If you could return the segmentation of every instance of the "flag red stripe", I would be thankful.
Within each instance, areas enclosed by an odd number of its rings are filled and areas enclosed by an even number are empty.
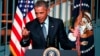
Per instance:
[[[30,11],[28,14],[28,16],[31,22],[32,19],[33,21],[33,17]]]
[[[15,35],[19,42],[21,39],[21,37],[16,29],[16,26],[15,28],[13,24],[12,28],[13,30],[11,31],[13,31]]]
[[[22,20],[24,21],[24,24],[26,24],[26,19]]]
[[[17,21],[18,25],[20,25],[21,28],[22,26],[22,22],[18,15],[16,13],[15,15],[15,20]]]
[[[12,41],[11,39],[10,44],[13,48],[14,50],[14,54],[15,52],[17,56],[20,56],[20,52],[18,50],[16,45],[15,47],[15,45]]]
[[[25,55],[22,49],[21,50],[21,56],[25,56]]]

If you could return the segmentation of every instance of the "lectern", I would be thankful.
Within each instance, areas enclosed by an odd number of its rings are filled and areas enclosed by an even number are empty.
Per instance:
[[[51,54],[50,55],[48,54],[44,55],[44,51],[46,50],[40,49],[30,49],[32,50],[27,50],[25,54],[25,56],[51,56],[49,55],[54,56],[78,56],[76,51],[70,50],[62,50],[58,51],[60,52],[60,55],[54,55],[53,52],[50,51]],[[47,52],[48,52],[48,51],[47,50]]]

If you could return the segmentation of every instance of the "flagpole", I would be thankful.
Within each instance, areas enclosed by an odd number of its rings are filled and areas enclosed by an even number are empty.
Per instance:
[[[80,35],[77,36],[76,44],[76,48],[78,55],[79,56],[81,56],[80,45]],[[82,4],[82,0],[80,0],[80,2],[79,13],[80,14],[82,7],[81,9]],[[79,31],[79,30],[78,29],[78,31]]]

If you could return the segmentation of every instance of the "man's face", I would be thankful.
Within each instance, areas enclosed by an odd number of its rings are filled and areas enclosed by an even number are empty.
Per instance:
[[[45,8],[47,7],[42,6],[38,7],[35,7],[35,12],[36,16],[40,23],[43,23],[47,16],[49,12],[49,9]]]

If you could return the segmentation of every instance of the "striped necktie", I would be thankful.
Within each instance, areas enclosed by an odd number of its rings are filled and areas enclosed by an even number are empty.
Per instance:
[[[44,22],[42,25],[43,34],[46,40],[47,37],[47,34],[45,24]]]

